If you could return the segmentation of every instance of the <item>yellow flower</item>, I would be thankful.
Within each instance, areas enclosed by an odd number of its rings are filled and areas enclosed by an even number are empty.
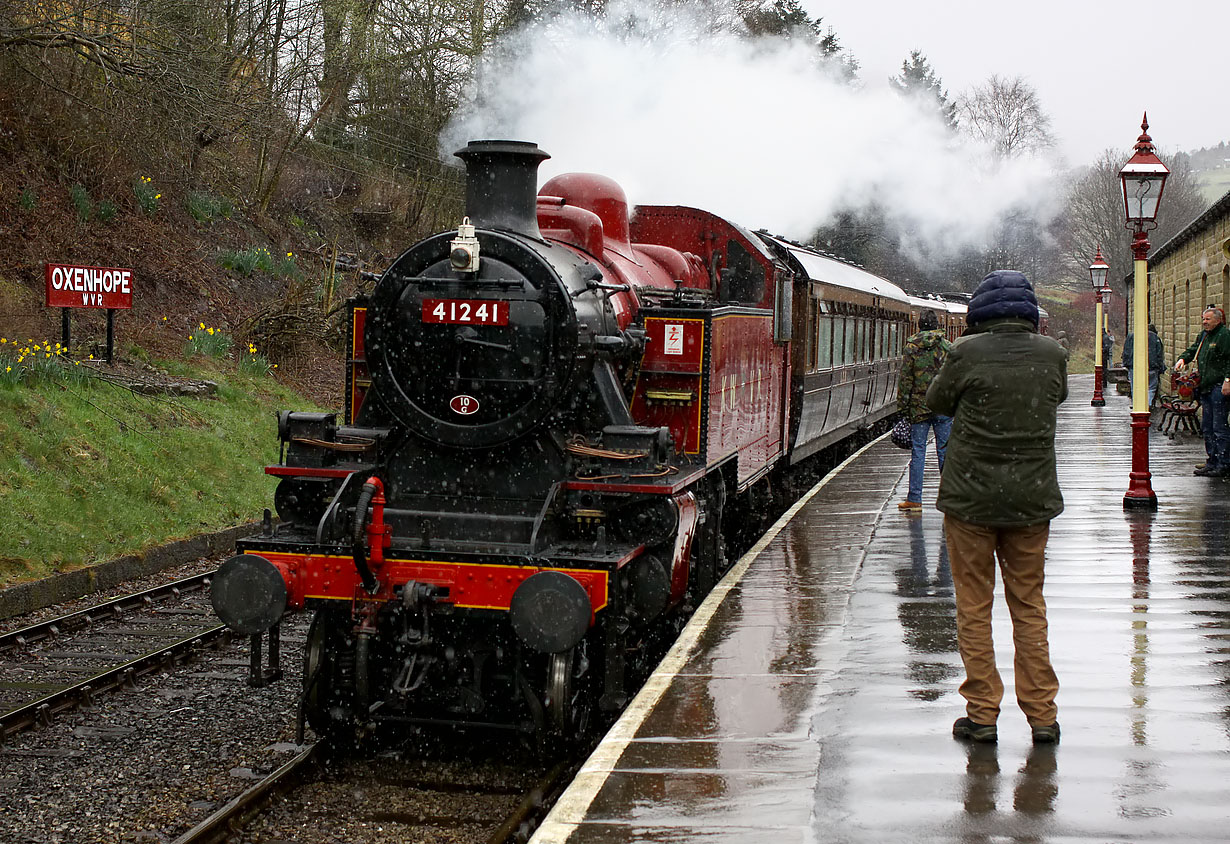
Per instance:
[[[11,372],[12,367],[11,366],[7,366],[5,371],[7,372]]]
[[[0,343],[5,343],[7,342],[7,338],[0,337]]]
[[[293,257],[293,253],[291,252],[287,252],[287,256],[288,258]]]
[[[200,324],[199,322],[199,328],[203,330],[206,327],[202,321]]]
[[[94,359],[92,353],[88,356],[89,361]]]
[[[163,316],[162,319],[164,322],[167,321],[167,317],[165,316]]]
[[[207,333],[212,336],[215,332],[214,328],[211,327],[207,329]]]
[[[274,369],[278,368],[277,367],[277,364],[273,364],[272,367]]]
[[[154,199],[156,199],[156,200],[161,198],[161,194],[160,193],[155,195]]]
[[[80,364],[80,361],[74,361],[74,365],[77,366],[81,365]]]

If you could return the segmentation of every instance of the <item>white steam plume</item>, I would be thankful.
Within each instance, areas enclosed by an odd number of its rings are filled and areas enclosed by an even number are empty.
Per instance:
[[[853,89],[817,67],[815,51],[800,44],[738,38],[679,11],[622,6],[602,21],[568,14],[520,31],[504,41],[481,66],[475,101],[460,108],[440,140],[445,157],[475,138],[532,140],[553,156],[540,170],[544,178],[565,171],[599,172],[620,182],[633,204],[691,205],[713,211],[745,225],[804,239],[840,211],[877,204],[920,241],[910,245],[933,256],[961,246],[980,246],[1001,213],[1010,210],[1048,217],[1052,176],[1045,162],[1031,157],[998,163],[986,148],[949,132],[933,109],[899,95],[885,82]]]

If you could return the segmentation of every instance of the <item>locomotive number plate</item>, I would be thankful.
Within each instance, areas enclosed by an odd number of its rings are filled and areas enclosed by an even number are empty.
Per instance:
[[[438,299],[424,299],[422,306],[422,322],[427,323],[444,324],[509,325],[509,306],[507,302],[496,301]]]

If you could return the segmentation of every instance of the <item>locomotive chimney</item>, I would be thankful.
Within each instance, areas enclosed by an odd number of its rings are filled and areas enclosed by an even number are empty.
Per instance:
[[[466,212],[474,224],[480,227],[501,228],[541,239],[536,213],[537,187],[537,171],[541,162],[551,157],[531,142],[500,140],[472,141],[454,154],[465,162],[467,171]]]

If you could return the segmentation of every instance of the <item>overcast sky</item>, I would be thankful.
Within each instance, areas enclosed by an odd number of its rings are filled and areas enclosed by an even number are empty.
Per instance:
[[[1191,150],[1230,140],[1230,93],[1226,86],[1230,61],[1230,2],[1226,0],[1173,0],[1163,3],[1128,0],[1096,4],[1087,0],[1038,0],[1000,4],[986,0],[939,0],[935,2],[803,0],[803,6],[833,29],[842,44],[860,63],[860,78],[868,84],[879,83],[900,71],[902,60],[914,49],[922,50],[952,96],[994,74],[1025,77],[1038,91],[1043,108],[1051,117],[1060,152],[1074,165],[1089,163],[1108,147],[1123,149],[1126,159],[1138,134],[1142,111],[1147,110],[1153,140],[1166,150]]]

